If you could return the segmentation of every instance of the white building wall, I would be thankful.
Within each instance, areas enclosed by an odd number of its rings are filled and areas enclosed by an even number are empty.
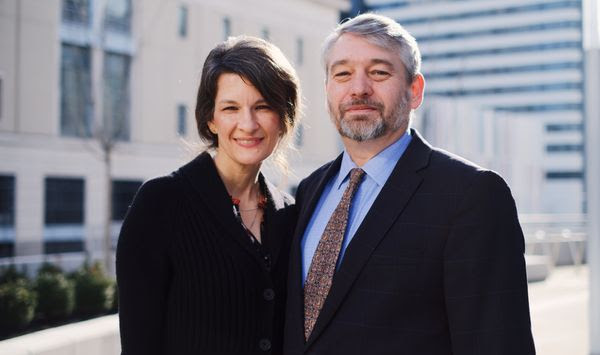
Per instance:
[[[155,176],[167,174],[195,156],[201,149],[196,131],[194,113],[195,98],[203,62],[210,49],[224,39],[223,20],[226,16],[231,21],[231,35],[243,34],[261,36],[264,29],[268,29],[270,40],[280,47],[296,68],[300,77],[304,96],[303,143],[290,160],[296,174],[284,180],[274,174],[284,188],[291,188],[311,171],[338,154],[337,134],[329,121],[325,103],[323,70],[320,61],[320,46],[323,39],[337,24],[340,9],[350,6],[347,1],[287,0],[224,1],[192,0],[171,1],[149,0],[133,0],[132,32],[129,38],[108,33],[101,37],[99,17],[95,19],[91,29],[82,31],[61,22],[61,0],[8,0],[0,2],[0,77],[2,81],[0,124],[0,174],[15,176],[15,208],[16,254],[21,255],[41,253],[44,233],[44,178],[49,177],[76,177],[84,180],[84,230],[88,242],[98,243],[106,215],[105,168],[97,142],[93,139],[63,137],[60,132],[61,44],[63,40],[91,45],[96,90],[102,89],[97,80],[103,75],[98,64],[102,59],[103,46],[131,53],[130,102],[130,141],[117,144],[112,157],[112,179],[145,180]],[[187,109],[187,133],[182,137],[177,134],[177,104],[184,104]],[[178,35],[178,9],[181,5],[188,7],[188,30],[185,39]],[[296,44],[299,37],[303,42],[303,57],[301,63],[297,61]],[[101,12],[105,0],[92,0],[95,15]],[[96,118],[102,112],[96,107]]]

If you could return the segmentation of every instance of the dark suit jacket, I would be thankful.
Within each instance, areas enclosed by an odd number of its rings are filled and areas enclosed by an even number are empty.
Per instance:
[[[122,226],[117,251],[117,278],[119,290],[119,304],[121,341],[123,354],[131,355],[242,354],[282,354],[282,345],[289,246],[296,216],[291,208],[292,198],[278,190],[260,175],[259,180],[269,197],[264,216],[263,242],[271,257],[270,266],[265,262],[234,215],[231,200],[210,155],[204,153],[172,174],[148,181],[140,188]]]
[[[284,354],[346,354],[469,355],[526,355],[535,354],[531,332],[524,258],[524,239],[518,220],[514,201],[507,185],[496,173],[476,166],[458,157],[432,147],[413,130],[413,139],[354,236],[333,279],[333,284],[310,338],[305,343],[303,333],[303,300],[300,241],[325,185],[339,171],[341,156],[317,170],[299,184],[296,200],[299,217],[291,252],[284,348]]]

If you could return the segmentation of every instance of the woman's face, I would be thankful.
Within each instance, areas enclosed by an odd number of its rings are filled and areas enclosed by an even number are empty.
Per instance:
[[[217,91],[213,118],[208,124],[210,130],[217,135],[218,144],[215,162],[222,169],[236,169],[260,166],[261,162],[271,155],[278,143],[281,133],[281,125],[279,116],[264,99],[258,90],[247,80],[237,74],[225,73],[219,76],[217,83]]]

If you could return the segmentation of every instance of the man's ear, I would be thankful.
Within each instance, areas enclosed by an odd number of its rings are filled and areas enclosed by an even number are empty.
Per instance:
[[[410,106],[413,110],[418,108],[421,104],[423,100],[424,91],[425,85],[425,80],[422,74],[418,73],[415,76],[410,86],[411,97],[410,98]]]

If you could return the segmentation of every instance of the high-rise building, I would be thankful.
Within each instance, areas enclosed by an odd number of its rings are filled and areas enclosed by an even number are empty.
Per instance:
[[[520,212],[537,213],[580,213],[585,211],[584,156],[584,67],[582,40],[582,2],[578,0],[467,0],[445,1],[423,0],[361,0],[353,2],[353,13],[371,11],[394,18],[416,37],[423,57],[422,71],[426,79],[425,105],[415,123],[432,142],[501,172],[513,187]]]

